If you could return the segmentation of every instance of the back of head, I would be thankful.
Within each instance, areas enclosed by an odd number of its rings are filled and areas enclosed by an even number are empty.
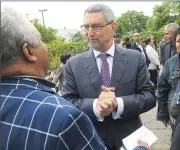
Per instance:
[[[64,64],[66,64],[66,62],[71,56],[71,54],[67,53],[65,53],[60,56],[60,61]]]
[[[151,37],[149,35],[145,40],[145,44],[148,45],[149,45],[149,44],[151,41]]]
[[[125,39],[126,43],[128,41],[130,41],[129,37],[126,37]]]
[[[40,77],[45,77],[46,74],[48,69],[49,65],[48,51],[46,46],[41,40],[41,35],[31,22],[28,21],[23,15],[8,7],[5,7],[1,9],[1,38],[0,43],[1,47],[0,56],[1,54],[1,59],[0,76],[4,77],[18,75],[30,75]]]
[[[131,42],[129,41],[125,41],[125,44],[127,49],[131,49]]]
[[[38,46],[41,41],[41,36],[39,32],[37,30],[30,22],[25,19],[25,17],[18,13],[14,10],[13,9],[8,7],[5,7],[1,9],[1,38],[0,42],[1,48],[0,54],[1,58],[1,63],[0,70],[5,67],[5,66],[13,63],[16,62],[17,57],[23,56],[22,55],[22,47],[24,43],[27,43],[34,47]]]

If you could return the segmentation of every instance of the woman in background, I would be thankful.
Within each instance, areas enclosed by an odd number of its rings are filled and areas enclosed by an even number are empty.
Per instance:
[[[145,41],[146,46],[145,50],[146,48],[146,52],[151,62],[149,65],[148,69],[150,74],[150,78],[153,83],[154,83],[155,87],[156,90],[157,86],[157,81],[158,71],[160,67],[160,63],[159,59],[158,54],[154,48],[154,38],[153,40],[152,36],[148,36],[150,37],[147,37]]]

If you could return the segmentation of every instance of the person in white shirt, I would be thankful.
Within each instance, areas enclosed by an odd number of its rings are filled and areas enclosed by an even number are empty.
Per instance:
[[[152,36],[148,36],[150,37],[147,37],[145,41],[146,46],[145,50],[146,48],[146,52],[151,62],[150,63],[148,69],[150,74],[150,78],[153,83],[154,83],[156,89],[157,85],[157,81],[158,71],[160,68],[160,63],[159,59],[158,54],[154,48],[153,49],[154,45],[154,38],[153,40]]]

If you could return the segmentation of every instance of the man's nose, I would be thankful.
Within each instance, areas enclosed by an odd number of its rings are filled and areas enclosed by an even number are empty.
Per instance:
[[[94,36],[94,32],[92,28],[93,27],[89,27],[88,31],[86,32],[88,32],[88,36]]]

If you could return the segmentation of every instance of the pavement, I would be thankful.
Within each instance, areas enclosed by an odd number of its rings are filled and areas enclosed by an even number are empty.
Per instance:
[[[169,150],[170,146],[171,129],[169,125],[167,128],[166,128],[163,123],[160,123],[162,122],[156,120],[157,105],[155,108],[141,115],[141,118],[144,125],[145,126],[149,129],[157,136],[158,140],[152,145],[152,149],[155,150]]]

